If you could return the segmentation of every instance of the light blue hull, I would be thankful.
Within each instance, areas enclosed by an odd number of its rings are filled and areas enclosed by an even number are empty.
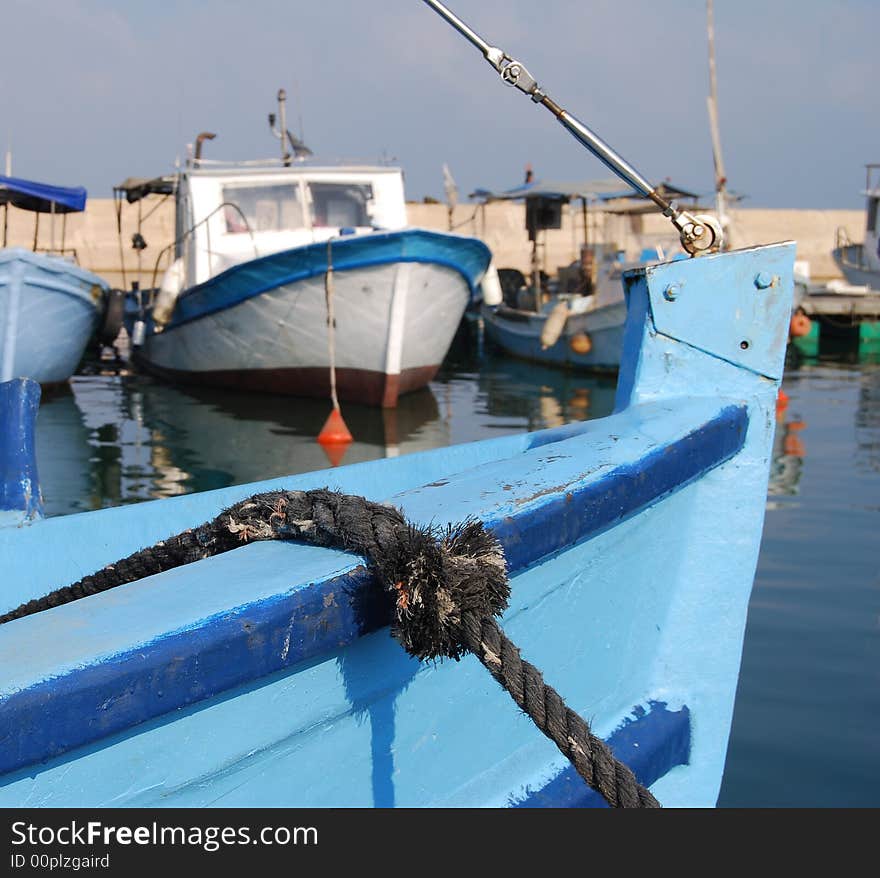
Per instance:
[[[50,257],[17,248],[0,250],[0,380],[6,381],[19,377],[28,377],[43,385],[67,381],[75,370],[96,327],[107,284],[100,278],[59,257]]]
[[[493,308],[484,306],[482,312],[486,335],[505,352],[516,357],[550,365],[579,369],[611,372],[619,369],[627,304],[622,301],[582,314],[570,316],[561,335],[554,344],[546,348],[542,347],[541,336],[548,314],[509,309],[505,307]],[[589,336],[591,347],[588,353],[581,354],[572,349],[571,340],[577,334]]]
[[[257,490],[328,487],[397,505],[413,521],[441,525],[475,516],[492,528],[505,548],[513,598],[501,625],[532,663],[666,806],[712,806],[721,784],[748,604],[759,549],[792,295],[793,245],[779,245],[650,267],[628,279],[629,306],[615,413],[607,418],[228,489],[0,528],[4,569],[0,613],[75,580],[145,546],[209,519]],[[601,803],[473,657],[420,666],[393,641],[362,559],[336,551],[283,542],[254,544],[0,626],[0,806],[575,806]],[[686,284],[689,295],[671,303],[662,294],[670,284]],[[760,271],[775,275],[773,287],[759,291],[752,281]]]

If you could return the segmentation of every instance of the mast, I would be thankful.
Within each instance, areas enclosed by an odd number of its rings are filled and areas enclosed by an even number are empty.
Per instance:
[[[3,239],[3,248],[7,247],[8,233],[8,213],[9,205],[7,201],[4,205],[4,216]],[[5,176],[11,177],[12,173],[12,157],[11,146],[7,146],[5,161]]]
[[[714,35],[714,17],[713,0],[707,0],[707,28],[709,59],[709,93],[707,102],[712,142],[715,174],[715,193],[716,211],[728,248],[729,246],[729,218],[727,212],[727,182],[722,153],[717,108],[717,86]]]

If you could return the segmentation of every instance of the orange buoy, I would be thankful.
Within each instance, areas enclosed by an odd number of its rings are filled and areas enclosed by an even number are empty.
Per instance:
[[[322,444],[321,447],[331,466],[336,467],[340,465],[349,447],[347,443],[337,443],[333,444]]]
[[[352,441],[353,437],[346,425],[338,408],[334,407],[317,437],[317,441],[324,446],[341,445],[346,445]]]
[[[592,343],[590,337],[585,333],[576,333],[569,339],[569,345],[572,351],[577,354],[582,355],[588,354],[592,348]]]
[[[803,458],[806,454],[804,445],[799,436],[789,434],[784,437],[783,446],[783,451],[785,455]]]
[[[797,312],[791,316],[790,327],[790,336],[794,338],[808,335],[812,327],[811,319],[804,312]]]
[[[785,392],[781,388],[779,389],[776,404],[776,410],[778,414],[785,410],[788,404],[789,398]]]

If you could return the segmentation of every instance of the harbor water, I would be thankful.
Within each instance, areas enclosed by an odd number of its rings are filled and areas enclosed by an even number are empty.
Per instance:
[[[831,807],[880,805],[880,566],[877,533],[880,522],[880,358],[846,349],[809,357],[790,355],[783,386],[789,402],[779,411],[763,542],[749,613],[735,712],[719,805],[723,807]],[[328,487],[334,487],[333,464],[315,438],[330,410],[327,401],[170,386],[126,368],[125,363],[93,360],[61,391],[44,396],[38,420],[38,462],[46,515],[55,516],[221,487],[325,468]],[[402,398],[396,411],[345,405],[342,412],[355,439],[339,462],[345,464],[608,415],[613,408],[615,379],[546,368],[510,359],[486,347],[476,325],[465,324],[431,387]]]

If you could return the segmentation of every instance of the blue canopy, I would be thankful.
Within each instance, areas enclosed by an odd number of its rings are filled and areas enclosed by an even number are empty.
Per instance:
[[[620,181],[612,179],[574,182],[546,181],[541,180],[523,184],[510,190],[496,191],[481,188],[476,190],[469,196],[486,202],[500,200],[519,200],[529,198],[555,199],[565,201],[573,199],[596,200],[606,202],[634,199],[643,200],[644,196],[630,188],[623,188]],[[698,195],[665,181],[657,186],[657,191],[667,197],[697,199]]]
[[[0,175],[0,205],[11,204],[19,208],[35,212],[49,213],[53,211],[57,213],[79,212],[84,210],[87,194],[83,187],[61,187]]]
[[[516,200],[533,197],[567,200],[574,198],[595,199],[609,199],[636,195],[633,189],[623,189],[620,180],[592,180],[575,182],[539,181],[524,184],[508,190],[496,191],[481,188],[474,191],[470,197],[485,201],[504,200]]]

